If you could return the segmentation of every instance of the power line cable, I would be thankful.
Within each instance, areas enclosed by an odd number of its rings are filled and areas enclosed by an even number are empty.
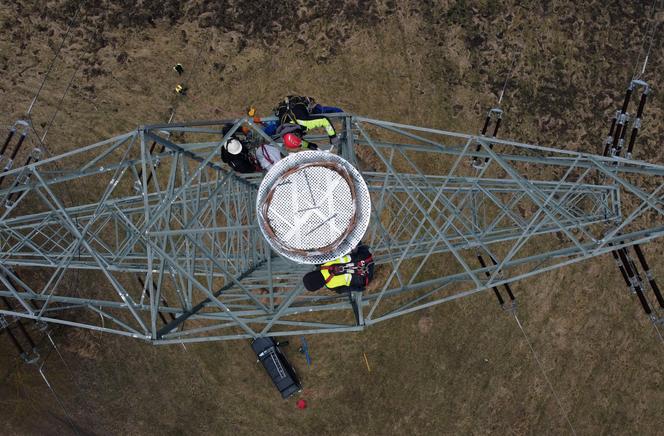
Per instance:
[[[72,26],[76,22],[81,8],[80,2],[74,15],[69,21],[67,28],[40,84],[25,114],[25,116],[29,122],[29,127],[34,134],[40,146],[49,157],[51,156],[50,151],[45,142],[48,133],[58,113],[61,108],[65,98],[72,85],[79,68],[79,66],[77,66],[71,76],[65,89],[56,106],[48,124],[40,137],[34,126],[32,116],[32,112],[49,77],[58,59],[71,32]],[[40,375],[63,411],[67,422],[70,427],[75,434],[79,434],[74,425],[70,415],[61,399],[49,381],[44,372],[44,366],[51,353],[49,352],[37,369]],[[46,331],[46,335],[52,346],[52,351],[55,350],[64,364],[71,377],[74,377],[71,369],[64,359],[50,333]],[[73,196],[70,187],[66,185],[67,192],[71,203]],[[74,279],[77,284],[79,280],[78,270]]]
[[[519,56],[520,52],[518,52],[513,56],[513,60],[510,68],[507,75],[500,94],[499,97],[498,101],[497,106],[500,106],[504,96],[506,90],[508,85],[508,83],[511,78],[515,68],[518,56]]]
[[[71,416],[65,406],[62,400],[48,380],[43,370],[47,357],[37,369],[42,378],[56,400],[56,401],[63,411],[68,424],[72,430],[76,435],[80,435],[73,423]]]
[[[64,358],[55,342],[52,337],[50,331],[46,331],[46,334],[53,348],[56,352],[64,365],[72,380],[78,389],[80,390],[80,387],[72,370]]]
[[[570,428],[573,435],[576,435],[576,432],[565,410],[561,401],[544,369],[543,365],[536,353],[517,315],[514,312],[514,317],[534,358],[556,401],[557,402],[562,414],[567,422]]]
[[[71,31],[72,25],[76,20],[80,11],[81,2],[80,2],[74,15],[70,20],[66,31],[55,54],[39,87],[29,106],[27,111],[26,116],[30,115],[47,80],[58,58]]]
[[[656,33],[656,30],[659,24],[656,21],[655,13],[658,0],[653,0],[650,10],[650,14],[651,21],[648,25],[646,33],[643,38],[640,52],[634,67],[633,76],[634,79],[638,79],[642,77],[646,69]],[[645,55],[641,69],[641,71],[637,73],[641,59],[641,55],[645,52]],[[646,41],[648,41],[648,34],[650,37],[647,50],[645,50],[646,45]]]
[[[68,83],[55,109],[53,114],[42,135],[39,141],[45,149],[50,158],[50,153],[46,147],[45,142],[45,138],[54,122],[57,115],[62,106],[64,100],[73,83],[75,77],[80,67],[81,66],[77,66],[72,74]]]
[[[658,337],[662,343],[663,345],[664,343],[664,337],[661,332],[659,328],[658,328],[656,323],[654,322],[652,322],[653,328],[654,328],[656,332]]]

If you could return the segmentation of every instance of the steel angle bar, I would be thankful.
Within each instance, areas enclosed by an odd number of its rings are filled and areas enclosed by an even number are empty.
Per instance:
[[[147,177],[148,167],[149,166],[151,176],[157,191],[160,191],[158,177],[156,177],[154,166],[152,162],[152,158],[146,147],[144,131],[140,131],[142,167],[141,175],[142,179],[142,188],[145,221],[150,222],[150,209],[147,194],[149,187],[149,181]],[[153,276],[151,273],[146,275],[146,289],[148,289],[151,310],[150,311],[150,330],[152,338],[156,338],[159,300],[159,290],[153,287]],[[152,249],[148,243],[145,247],[147,260],[146,268],[149,272],[153,270],[153,256]]]
[[[134,329],[125,323],[101,310],[93,306],[88,304],[87,307],[89,309],[103,317],[110,320],[121,327],[127,331],[135,334],[141,336],[145,336],[145,335]]]
[[[464,272],[454,275],[431,280],[413,285],[403,289],[390,290],[385,294],[396,295],[408,291],[432,286],[448,284],[451,282],[469,281],[468,277]],[[510,263],[509,267],[535,262],[539,262],[549,259],[569,257],[579,253],[574,247],[551,252],[537,255],[522,259],[518,259]],[[644,232],[638,235],[629,235],[627,239],[631,239],[630,246],[638,242],[635,238],[646,238],[642,240],[650,240],[661,236],[664,232],[664,228],[657,229],[657,234]],[[534,275],[545,270],[541,268],[536,271],[532,271],[524,274],[518,277],[504,279],[496,284],[500,285]],[[379,294],[369,294],[364,297],[366,299],[376,299]],[[484,269],[476,269],[477,274],[495,267],[488,267]],[[597,255],[607,253],[611,250],[606,249],[601,253],[594,253]],[[558,267],[554,265],[546,268],[547,271]],[[573,259],[565,264],[573,263],[580,260]],[[310,312],[311,308],[304,308],[302,312]],[[592,255],[585,257],[587,258],[592,257]],[[592,243],[587,245],[591,247]]]
[[[393,132],[411,139],[417,141],[433,146],[435,148],[421,146],[416,144],[395,144],[379,142],[374,143],[377,147],[386,146],[390,148],[394,148],[400,150],[407,150],[418,151],[428,153],[459,154],[464,147],[463,145],[451,147],[444,145],[431,139],[426,138],[390,124],[377,124],[375,125],[389,131]],[[476,153],[469,151],[463,154],[470,156],[475,156]]]
[[[44,159],[31,163],[29,167],[37,169],[50,163],[63,160],[71,156],[84,153],[93,149],[102,147],[108,144],[128,138],[135,134],[135,132],[131,132],[108,139],[80,148],[55,156]],[[6,177],[12,175],[21,171],[23,167],[15,167],[5,172],[0,172],[0,177]]]
[[[547,260],[553,260],[559,258],[568,258],[576,256],[580,253],[577,248],[571,247],[538,254],[518,259],[512,260],[506,263],[504,269],[507,269],[531,263],[540,263]],[[664,235],[664,226],[661,227],[621,236],[621,242],[617,241],[614,244],[622,246],[628,246],[636,244],[642,241],[649,241],[660,237]],[[425,287],[434,286],[438,284],[444,284],[450,281],[470,281],[469,277],[464,273],[458,273],[456,274],[416,283],[408,287],[405,291],[413,290]],[[537,274],[537,271],[532,271],[517,278],[504,278],[494,284],[497,286]],[[585,256],[582,260],[592,257],[608,253],[616,247],[602,249],[598,252]],[[495,265],[485,268],[479,268],[474,271],[479,274],[495,269]],[[378,294],[368,294],[363,297],[370,300],[377,298]],[[586,246],[589,252],[597,244],[589,243]]]
[[[596,220],[588,222],[594,216],[587,215],[582,219],[578,219],[573,218],[568,221],[560,221],[559,224],[572,227],[570,228],[582,228],[587,225],[598,221]],[[543,210],[539,209],[530,221],[524,230],[524,234],[530,231],[531,225],[536,222],[536,221],[543,212]],[[533,231],[535,233],[544,225],[550,222],[553,225],[559,226],[554,221],[545,219],[539,222]],[[570,190],[562,192],[564,194],[560,200],[561,203],[566,201],[567,196],[574,192],[580,186],[572,186]],[[552,196],[558,193],[558,189],[554,189],[549,195]],[[580,176],[579,180],[583,179],[588,172],[587,170]],[[517,251],[526,241],[519,241],[519,248],[515,248]],[[563,180],[567,177],[571,168],[568,171],[562,179]],[[608,220],[608,217],[603,216],[604,220]],[[523,196],[527,195],[524,191]]]
[[[345,145],[344,143],[341,150],[341,156],[350,163],[357,168],[358,167],[358,163],[355,151],[354,140],[355,140],[354,136],[352,132],[352,127],[354,123],[353,117],[344,117],[343,121],[345,138]]]
[[[1,256],[5,262],[9,262],[11,255],[17,256],[16,250],[17,250],[23,246],[26,245],[30,247],[34,250],[33,254],[37,255],[43,258],[46,262],[48,264],[52,266],[55,265],[52,260],[51,257],[46,254],[29,239],[18,232],[14,229],[6,226],[1,223],[2,227],[0,231],[4,231],[9,233],[18,241],[13,247],[9,248],[10,252],[3,252]]]
[[[664,217],[664,210],[658,207],[657,204],[663,200],[662,198],[656,203],[653,203],[653,196],[657,194],[664,184],[660,184],[654,191],[653,193],[649,195],[640,189],[619,177],[614,174],[610,169],[605,166],[598,160],[593,160],[601,172],[613,180],[617,184],[623,187],[624,189],[638,197],[642,202],[658,212],[660,216]],[[609,234],[608,238],[613,237],[618,231],[614,231]],[[605,237],[600,243],[602,246],[606,244]]]
[[[440,198],[444,198],[446,202],[452,205],[452,216],[457,217],[467,230],[472,233],[468,224],[464,224],[463,220],[460,219],[461,215],[460,208],[464,208],[468,199],[473,197],[468,195],[461,201],[459,208],[454,208],[452,201],[457,194],[462,192],[464,190],[456,188],[451,191],[455,194],[448,200],[443,194]],[[443,228],[437,230],[441,233],[445,233],[450,226],[454,228],[462,239],[469,245],[472,245],[465,235],[458,230],[454,224],[452,219],[450,218]],[[434,192],[444,191],[449,181],[453,180],[451,176],[452,172],[450,172],[450,176],[444,178],[444,184],[441,186],[433,186]],[[482,180],[480,179],[474,179],[460,178],[465,184],[467,181]],[[484,167],[477,177],[481,177],[488,167]],[[472,189],[466,193],[469,194],[473,194]],[[476,240],[478,244],[482,243],[478,240]],[[418,168],[415,169],[421,174]],[[427,258],[431,253],[431,251],[427,256]],[[472,222],[470,224],[472,227]]]
[[[91,306],[113,309],[125,309],[127,305],[123,302],[107,300],[102,300],[78,297],[71,297],[56,295],[50,297],[39,294],[32,294],[25,292],[20,292],[19,295],[27,300],[34,301],[44,301],[50,298],[53,303],[71,305],[93,305]],[[163,312],[174,313],[180,312],[181,310],[177,308],[160,306],[159,310]],[[142,304],[137,304],[136,309],[144,312],[148,312],[152,309],[148,305]],[[0,290],[0,296],[8,297],[12,297],[11,292]]]
[[[455,132],[447,131],[437,129],[421,127],[386,121],[377,120],[360,116],[353,116],[353,120],[356,124],[364,122],[373,125],[385,128],[393,128],[398,131],[414,131],[428,133],[432,133],[445,136],[462,139],[466,141],[476,137],[472,135]]]
[[[14,271],[10,268],[5,267],[1,262],[0,265],[0,269],[2,269],[3,273],[10,282],[14,287],[15,292],[19,294],[23,298],[30,300],[39,295],[17,275],[16,275]],[[19,292],[18,287],[22,288],[25,292]]]
[[[58,282],[62,276],[63,271],[70,266],[76,252],[80,246],[82,239],[73,239],[67,249],[63,251],[64,255],[59,264],[57,265],[56,270],[42,292],[43,294],[51,284],[54,278],[59,275]],[[96,237],[97,233],[102,230],[98,228],[97,232],[89,232],[90,227],[94,224],[94,219],[91,219],[84,227],[82,235],[86,236],[100,244],[108,250],[110,254],[112,250]],[[107,194],[110,195],[110,193],[116,184],[111,183],[108,188]],[[69,226],[64,220],[62,223],[62,228],[66,230]],[[104,202],[102,197],[102,201],[98,205],[97,211],[100,211]],[[52,286],[54,290],[58,283]],[[106,222],[110,219],[107,217]],[[106,193],[103,197],[107,197]]]
[[[547,196],[531,182],[521,176],[508,164],[492,151],[490,147],[483,143],[482,146],[493,154],[500,165],[507,173],[521,185],[528,195],[542,210],[550,219],[557,223],[560,222],[547,207],[549,204],[561,214],[567,216],[568,219],[574,220],[575,218],[567,210],[554,200],[554,194],[556,194],[559,188]],[[561,230],[566,234],[575,245],[579,246],[578,240],[561,225]],[[576,165],[571,165],[561,180],[566,179]],[[580,226],[580,230],[589,238],[594,239],[593,235],[587,232]],[[586,170],[584,177],[588,171]]]
[[[251,129],[255,132],[270,145],[271,145],[279,149],[283,150],[283,146],[279,143],[275,142],[272,138],[265,133],[264,130],[255,124],[252,119],[246,118],[245,123],[250,126]]]
[[[42,296],[46,295],[47,297],[43,304],[39,314],[41,315],[44,311],[49,305],[51,301],[51,297],[53,296],[55,291],[63,278],[66,271],[66,268],[58,268],[51,276],[48,281],[44,286],[40,293]]]
[[[159,230],[149,231],[146,233],[150,236],[179,235],[188,235],[209,233],[221,233],[236,230],[254,230],[258,229],[258,224],[251,224],[249,225],[240,225],[216,227],[210,227],[188,228],[172,230]]]
[[[476,227],[470,219],[464,218],[463,214],[463,210],[466,209],[466,202],[468,197],[464,198],[458,207],[454,205],[453,200],[456,195],[460,194],[461,190],[455,190],[449,200],[446,195],[441,193],[440,198],[446,211],[451,212],[451,218],[449,221],[450,226],[461,236],[465,238],[465,235],[459,230],[455,226],[452,218],[458,220],[468,232],[473,233],[470,227],[474,227],[478,230],[481,230]],[[421,171],[405,154],[400,152],[400,153],[414,168],[419,176],[425,179],[425,175]],[[435,208],[438,213],[442,215],[445,211]],[[472,190],[465,193],[468,195],[473,194]],[[427,197],[423,192],[418,190],[426,199]]]
[[[434,210],[442,215],[442,211],[436,207],[436,202],[431,201],[419,187],[415,186],[411,189],[407,188],[404,181],[404,190],[400,192],[390,190],[390,199],[399,205],[399,209],[393,213],[395,217],[400,217],[407,213],[407,219],[400,219],[395,223],[399,226],[395,229],[389,227],[390,234],[397,235],[396,239],[400,234],[408,229],[411,223],[419,224],[417,217],[418,210],[412,208],[413,204],[411,195],[411,202],[401,200],[397,195],[399,193],[406,193],[416,191],[422,196],[423,201],[428,200],[433,212]],[[436,237],[436,228],[425,227],[424,230],[432,237]],[[445,197],[442,193],[440,197]],[[411,181],[406,179],[409,183]],[[417,199],[413,200],[417,202]]]
[[[267,334],[267,333],[275,322],[282,316],[284,312],[290,305],[298,295],[302,293],[305,285],[301,284],[293,289],[286,299],[281,303],[279,304],[277,312],[273,313],[270,320],[263,329],[258,336],[263,336]]]
[[[234,124],[239,120],[237,119],[222,119],[220,120],[203,120],[180,122],[170,122],[166,124],[154,124],[142,126],[145,131],[152,131],[175,132],[180,128],[197,127]]]
[[[547,207],[550,201],[554,207],[557,207],[553,201],[552,203],[553,193],[548,196],[548,198],[542,194],[542,198],[546,198],[545,203],[539,197],[540,191],[529,181],[525,179],[520,175],[506,162],[491,149],[485,141],[480,140],[482,147],[490,154],[491,158],[497,162],[506,172],[511,177],[520,184],[522,188],[527,194],[538,206],[553,222],[558,223],[560,222]],[[565,228],[561,225],[561,229],[578,248],[581,248],[579,241]],[[589,238],[594,239],[593,236],[585,232]],[[559,211],[565,213],[565,211],[561,211],[558,207]],[[568,172],[574,167],[573,165]]]
[[[371,208],[371,214],[374,220],[373,229],[378,228],[384,239],[386,243],[388,253],[390,254],[389,259],[396,277],[399,284],[403,285],[404,281],[402,278],[397,265],[395,265],[395,261],[396,255],[392,256],[393,250],[391,241],[392,239],[388,232],[383,225],[380,215],[381,211]]]
[[[406,201],[402,201],[397,195],[398,193],[390,191],[387,205],[383,205],[384,208],[390,206],[388,209],[379,209],[379,214],[387,211],[393,218],[386,229],[389,234],[391,239],[397,240],[400,239],[401,235],[409,232],[413,223],[416,227],[419,223],[417,216],[418,211],[414,208],[412,208],[413,204]],[[425,227],[419,230],[427,233],[429,237],[435,237],[435,230],[429,227]],[[395,205],[399,208],[395,210],[391,208]]]
[[[224,142],[235,132],[240,125],[239,121],[224,137],[217,147],[210,152],[204,159],[182,149],[170,141],[148,132],[144,134],[151,139],[167,147],[199,162],[199,164],[196,169],[178,189],[168,193],[163,200],[161,204],[150,219],[145,221],[148,223],[144,226],[146,229],[152,226],[170,206],[171,201],[182,196],[182,195],[192,184],[198,177],[205,168],[210,168],[225,173],[229,172],[210,161],[217,155]]]
[[[473,280],[479,285],[479,279],[473,274],[468,266],[458,253],[458,252],[451,247],[445,237],[441,234],[443,241],[448,247],[457,260]],[[429,221],[432,226],[436,227],[436,225],[428,215],[429,211],[424,209],[415,199],[413,199],[414,203],[423,214],[425,219]],[[356,122],[356,126],[363,136],[369,143],[371,146],[372,140],[360,125]],[[462,152],[453,164],[449,174],[453,174],[464,155]],[[390,172],[396,175],[398,174],[392,166],[387,163],[380,153],[377,153]],[[369,313],[365,319],[370,319],[377,306],[380,302],[380,297],[372,307]],[[401,265],[409,250],[405,250],[397,263],[397,268]],[[434,202],[438,200],[439,195],[441,195],[442,191],[438,191],[434,200]],[[391,273],[390,278],[387,279],[386,286],[391,280],[394,274],[395,273]],[[413,244],[416,234],[414,234],[409,244]],[[465,151],[469,148],[470,142],[468,142],[464,150]],[[377,152],[373,144],[374,152]],[[382,291],[386,290],[385,286]],[[408,196],[412,198],[412,194]]]
[[[463,242],[458,245],[461,247],[467,247],[472,245],[466,236],[454,225],[453,218],[457,218],[470,234],[467,235],[471,238],[476,235],[464,221],[458,218],[461,216],[461,212],[459,208],[465,207],[465,204],[472,192],[467,192],[466,198],[465,196],[457,209],[452,203],[453,199],[460,191],[456,191],[450,199],[441,194],[439,198],[444,198],[447,205],[448,202],[451,206],[446,206],[451,213],[451,217],[443,216],[447,221],[442,228],[436,228],[438,235],[433,241],[428,251],[420,262],[414,273],[412,274],[408,284],[412,284],[434,251],[438,243],[444,236],[450,241],[456,238],[447,236],[447,229],[451,227],[455,230]],[[475,236],[476,244],[481,245],[481,241]],[[410,253],[412,258],[414,253]]]
[[[201,224],[198,220],[208,209],[212,207],[214,202],[222,192],[223,189],[227,189],[230,187],[226,184],[231,181],[229,179],[229,174],[225,174],[223,178],[218,183],[218,185],[211,194],[206,199],[204,203],[196,208],[194,213],[186,222],[182,223],[181,229],[176,230],[180,232],[197,231],[193,228],[195,224]],[[225,208],[218,208],[225,216],[228,220],[232,219]]]
[[[378,203],[372,207],[372,211],[376,209],[382,212],[385,202],[385,194],[387,191],[387,182],[389,177],[389,173],[385,172],[382,178],[378,184],[378,190],[380,194]],[[386,236],[386,240],[389,242],[390,238],[386,233],[379,216],[377,216],[376,221],[381,227],[381,232]],[[362,172],[363,178],[364,176],[368,188],[371,195],[372,189],[372,184],[367,179],[367,172]],[[390,149],[390,155],[388,161],[391,165],[392,163],[395,149]],[[372,236],[371,244],[373,245],[374,241],[374,236]],[[355,152],[353,149],[353,155]]]
[[[135,130],[134,132],[130,132],[129,136],[124,135],[117,142],[106,149],[98,156],[90,160],[84,165],[76,170],[79,172],[83,172],[92,167],[105,158],[110,155],[128,141],[132,141],[128,144],[128,148],[134,147],[133,146],[137,136]],[[125,158],[121,160],[124,162]]]
[[[199,162],[199,165],[193,173],[188,178],[187,182],[178,189],[183,190],[191,184],[201,173],[204,168],[209,168],[224,174],[228,174],[234,179],[241,183],[253,186],[253,184],[238,176],[233,172],[225,169],[218,165],[212,162],[212,158],[219,155],[219,152],[224,143],[230,138],[241,125],[241,119],[229,131],[221,140],[208,154],[205,158],[183,148],[168,140],[150,132],[145,132],[145,135],[151,139],[163,145],[169,149],[177,152],[195,161]],[[177,193],[174,197],[178,197]]]
[[[518,252],[525,244],[528,240],[532,238],[548,220],[542,220],[531,230],[532,226],[543,212],[547,212],[541,207],[531,219],[526,229],[509,251],[499,263],[493,273],[489,278],[489,284],[500,274],[502,266]],[[570,228],[579,229],[583,229],[585,225],[592,224],[592,222],[589,223],[570,219]],[[560,229],[567,228],[565,222],[551,219],[549,214],[549,220],[556,229]],[[557,193],[555,189],[545,201],[545,205]],[[565,192],[560,201],[564,201],[573,190]],[[570,167],[561,180],[565,180],[570,173],[573,167]],[[582,179],[587,174],[586,170],[580,179]],[[593,242],[596,239],[592,238]]]
[[[516,162],[543,165],[550,167],[561,167],[565,168],[574,163],[575,158],[571,157],[561,158],[546,156],[532,156],[521,154],[510,154],[505,151],[500,154],[509,162]],[[620,173],[659,176],[664,176],[664,169],[660,166],[639,161],[636,165],[634,160],[624,160],[614,157],[606,164],[619,164]],[[463,146],[459,145],[452,147],[438,145],[438,147],[430,147],[417,145],[397,143],[383,142],[374,140],[374,145],[378,148],[398,148],[435,154],[445,154],[457,156],[461,153]],[[587,157],[583,157],[577,164],[577,168],[587,168],[596,169],[595,165]],[[480,157],[484,159],[489,157],[488,153],[470,151],[466,155]],[[519,151],[519,146],[496,139],[492,139],[490,142],[495,145],[498,143],[505,145],[511,145]],[[368,146],[368,143],[360,138],[355,143],[364,146]],[[476,140],[483,139],[480,137],[472,137]],[[431,145],[437,145],[434,140]],[[591,157],[594,155],[586,155]]]
[[[11,282],[7,279],[5,274],[7,274],[8,270],[4,265],[0,264],[0,269],[3,269],[3,274],[0,274],[0,281],[11,294],[12,297],[19,302],[19,303],[30,315],[34,315],[34,309],[19,295],[18,291]]]
[[[443,303],[470,296],[479,292],[489,289],[493,286],[498,286],[531,277],[535,275],[550,271],[604,254],[608,253],[613,250],[621,247],[610,247],[592,252],[588,250],[579,256],[568,259],[562,262],[537,269],[532,271],[507,278],[472,289],[458,292],[452,295],[444,297],[435,301],[426,303],[399,311],[384,315],[380,317],[366,320],[366,324],[369,325],[403,315],[434,306]],[[664,226],[652,234],[645,236],[641,239],[632,240],[628,243],[619,244],[625,246],[630,246],[664,236]],[[574,254],[569,251],[575,249],[568,249],[566,250],[561,250],[559,255],[549,253],[533,257],[540,258],[547,256],[551,258],[559,256],[568,256]],[[566,255],[561,253],[567,252]]]
[[[43,313],[56,314],[62,312],[71,311],[79,309],[87,309],[88,304],[84,303],[79,304],[67,305],[52,307],[46,308],[48,309],[43,310]],[[43,316],[40,312],[40,317]]]
[[[34,166],[42,180],[33,178],[28,185],[11,189],[22,190],[18,201],[29,201],[32,195],[43,200],[49,210],[21,216],[6,212],[0,216],[1,257],[5,266],[98,269],[106,274],[139,272],[146,278],[143,293],[133,306],[112,299],[102,301],[57,294],[63,283],[62,269],[55,271],[41,295],[31,295],[32,290],[16,283],[14,291],[27,303],[41,308],[41,318],[90,305],[99,310],[85,309],[109,321],[107,314],[135,332],[113,322],[113,329],[136,335],[141,329],[119,312],[135,310],[143,320],[149,315],[149,330],[139,334],[158,343],[180,343],[255,337],[259,334],[288,335],[300,332],[357,331],[357,327],[317,321],[309,315],[320,312],[336,315],[350,310],[350,304],[335,297],[310,295],[301,291],[301,269],[276,258],[253,224],[255,193],[263,175],[237,175],[216,164],[216,155],[222,142],[201,142],[195,135],[220,135],[225,124],[249,126],[254,137],[278,146],[252,119],[147,126],[107,142],[105,147],[87,149],[87,161],[71,170],[47,172],[43,164]],[[382,289],[363,295],[362,308],[369,307],[368,325],[445,298],[462,298],[457,294],[490,285],[479,278],[485,271],[464,264],[468,250],[496,251],[510,243],[519,248],[529,239],[565,229],[583,237],[569,247],[529,255],[514,253],[486,271],[510,273],[512,277],[494,277],[493,285],[507,283],[610,251],[586,239],[607,223],[612,226],[604,240],[627,246],[663,236],[663,226],[617,235],[647,211],[661,212],[660,189],[637,196],[643,202],[622,219],[620,190],[631,190],[623,175],[664,176],[661,166],[609,158],[592,161],[591,156],[491,138],[491,144],[502,144],[501,153],[494,152],[505,164],[525,163],[573,172],[576,182],[540,180],[507,180],[484,178],[485,171],[474,177],[461,176],[461,160],[474,155],[468,144],[477,144],[477,136],[340,115],[334,115],[343,124],[341,155],[352,161],[356,151],[366,150],[377,157],[376,171],[362,171],[372,196],[372,222],[367,234],[377,264],[392,266],[391,276]],[[124,171],[124,180],[138,181],[139,171],[143,183],[136,194],[65,208],[54,202],[44,186]],[[449,253],[462,263],[459,272],[429,279],[418,275],[436,253]],[[455,156],[453,169],[447,176],[431,174],[421,168],[413,153],[429,156]],[[599,186],[582,182],[584,177],[604,170],[627,183]],[[118,156],[141,138],[141,158],[117,160]],[[171,132],[186,132],[198,142],[178,143],[165,136]],[[536,212],[523,214],[515,207],[525,199],[539,208]],[[158,312],[175,315],[174,324],[158,327]],[[159,296],[168,290],[177,296],[173,307],[166,307]],[[147,153],[148,141],[162,144],[164,153]],[[415,261],[406,278],[401,270],[407,259]],[[86,154],[71,153],[50,161],[75,159]],[[228,288],[219,288],[215,281],[223,278]],[[395,137],[403,143],[377,140]],[[489,151],[482,149],[481,157],[493,157]],[[82,237],[66,230],[73,225]],[[16,299],[8,288],[0,293]],[[502,167],[494,157],[491,169]],[[170,164],[155,167],[156,160]],[[192,301],[202,291],[199,304]],[[93,249],[84,248],[81,237]]]
[[[630,171],[630,168],[639,168],[635,170],[641,172],[652,170],[654,175],[664,176],[664,168],[659,165],[617,157],[605,157],[592,154],[561,149],[557,149],[503,139],[495,138],[491,138],[490,143],[504,145],[522,149],[545,153],[550,153],[554,156],[547,157],[544,163],[548,162],[553,165],[569,165],[578,157],[582,158],[579,165],[584,166],[584,160],[590,161],[595,160],[607,163],[619,163],[625,165],[620,171]],[[371,119],[366,117],[354,116],[353,119],[358,122],[366,122],[374,125],[383,127],[388,126],[402,130],[409,130],[436,134],[449,137],[458,138],[466,140],[480,141],[484,138],[476,135],[454,132],[390,122]],[[506,155],[504,157],[508,160],[515,156]],[[559,158],[555,156],[564,156]]]
[[[413,306],[418,303],[440,292],[449,286],[457,282],[453,281],[448,282],[436,287],[432,290],[425,293],[408,302],[407,302],[400,306],[384,314],[385,315],[401,311],[408,308]]]
[[[653,207],[648,202],[644,201],[627,217],[617,226],[611,230],[609,234],[604,236],[602,239],[602,241],[606,239],[611,239],[619,235],[623,228],[625,227],[649,209]],[[657,194],[658,194],[661,189],[664,188],[664,184],[662,184],[651,194],[649,198],[651,198]]]
[[[100,256],[96,252],[85,239],[84,235],[79,232],[77,227],[70,217],[61,203],[52,191],[48,185],[43,184],[44,181],[37,170],[34,174],[42,183],[44,189],[52,199],[55,206],[51,205],[47,198],[43,196],[39,190],[37,191],[46,203],[54,210],[58,210],[61,214],[70,230],[78,239],[94,259],[97,264],[116,291],[120,297],[125,303],[140,326],[147,332],[147,327],[134,308],[135,303],[130,296],[122,286],[115,278],[106,267],[107,265],[106,261]]]
[[[0,309],[0,314],[13,316],[35,320],[44,322],[76,327],[84,328],[107,333],[111,333],[140,339],[149,340],[149,336],[125,331],[96,326],[96,325],[82,323],[65,320],[59,318],[45,317],[40,317],[33,315],[17,312],[12,312]]]
[[[210,260],[224,275],[226,278],[234,284],[252,300],[259,308],[269,314],[269,309],[258,300],[250,291],[225,268],[218,262],[217,262],[209,251],[195,239],[191,238],[190,239]],[[265,260],[261,260],[261,264],[265,262]],[[185,235],[189,237],[191,235]]]
[[[165,326],[157,332],[157,337],[161,337],[164,334],[169,332],[205,307],[208,302],[211,302],[227,313],[248,333],[253,336],[256,333],[245,324],[238,321],[237,316],[223,303],[217,298],[221,293],[233,287],[234,283],[230,283],[226,284],[214,293],[201,284],[193,277],[189,276],[187,271],[176,263],[172,265],[181,272],[180,273],[188,277],[190,282],[194,284],[208,296],[208,297],[187,311]],[[261,262],[237,277],[236,281],[240,281],[256,269],[262,266]],[[161,251],[161,253],[167,260],[171,257],[159,248],[155,247],[157,251]]]
[[[269,337],[299,336],[300,335],[334,333],[351,332],[355,332],[364,330],[364,325],[360,326],[353,326],[315,330],[310,329],[304,330],[270,331],[262,336]],[[255,337],[249,334],[230,334],[232,335],[213,336],[179,339],[161,340],[157,340],[153,342],[156,345],[166,345],[186,343],[196,343],[242,339],[251,339]]]
[[[527,224],[524,220],[523,217],[517,214],[512,210],[526,194],[525,192],[515,192],[515,198],[507,205],[503,204],[498,197],[497,197],[490,191],[478,184],[476,184],[478,191],[482,192],[486,198],[487,198],[500,209],[501,212],[493,219],[492,223],[485,227],[479,237],[482,238],[489,232],[507,215],[522,231],[525,231]]]
[[[454,248],[463,249],[471,249],[484,246],[520,239],[523,235],[523,231],[518,227],[514,226],[500,229],[482,237],[479,242],[472,242],[467,239],[461,238],[448,238],[449,242]],[[445,245],[440,243],[442,240],[438,238],[424,240],[419,238],[416,248],[411,248],[409,252],[409,257],[416,257],[422,255],[424,250],[429,250],[433,244],[436,253],[441,253],[449,251]],[[528,233],[528,237],[543,235],[559,231],[559,226],[552,224],[544,226],[545,222],[540,222],[535,230]],[[384,252],[385,246],[381,244],[374,245],[375,259],[378,264],[388,262],[389,258]],[[573,223],[573,227],[584,226],[586,227],[601,223],[607,223],[606,219],[603,216],[601,219],[596,219],[592,221],[585,221],[580,224],[577,222]],[[408,247],[408,241],[393,241],[389,244],[393,250],[400,250]]]
[[[248,339],[253,339],[254,336],[244,333],[245,334],[240,333],[236,334],[233,334],[217,336],[209,336],[193,338],[177,339],[159,339],[152,341],[152,344],[157,345],[178,345],[198,343],[213,342],[229,340]]]
[[[62,252],[66,250],[65,245],[60,244],[68,242],[70,246],[73,241],[68,241],[68,233],[65,227],[56,228],[53,234],[50,235],[45,232],[50,226],[43,226],[38,224],[25,238],[30,240],[39,236],[45,239],[41,246],[47,252]],[[16,249],[12,249],[10,252],[17,252],[21,247],[17,245]]]
[[[240,123],[237,123],[227,134],[217,148],[210,153],[205,159],[195,158],[200,163],[196,169],[178,189],[170,192],[162,201],[150,219],[146,219],[141,231],[137,232],[137,234],[128,240],[126,245],[129,246],[136,242],[136,235],[142,234],[156,223],[169,209],[173,200],[182,196],[206,166],[210,166],[216,170],[233,177],[232,173],[226,171],[216,165],[211,163],[212,158],[217,154],[219,149],[225,140],[233,134],[235,130],[239,127]],[[145,133],[151,139],[190,157],[192,157],[173,143],[160,137],[154,135],[150,133]],[[241,179],[235,178],[243,183],[247,183]]]
[[[214,134],[223,135],[223,127],[220,126],[216,128],[192,127],[184,127],[186,126],[170,128],[167,130],[165,129],[155,128],[151,126],[149,127],[151,128],[145,127],[146,130],[161,132],[165,132],[172,133],[170,132],[187,133]]]
[[[237,324],[233,322],[226,322],[208,326],[186,330],[182,330],[163,335],[162,339],[168,339],[181,338],[185,337],[222,329],[237,327]],[[298,321],[279,320],[274,322],[274,325],[284,326],[289,327],[293,326],[302,327],[317,328],[322,330],[329,329],[344,328],[351,325],[345,324],[338,324],[322,323]],[[270,322],[270,319],[264,319],[252,318],[250,319],[243,319],[246,323],[264,324]]]

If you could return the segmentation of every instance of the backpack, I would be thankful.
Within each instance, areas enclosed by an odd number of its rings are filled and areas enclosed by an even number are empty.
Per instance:
[[[281,101],[279,103],[273,110],[275,115],[278,119],[280,124],[290,123],[289,122],[296,123],[296,118],[292,110],[297,107],[305,110],[309,112],[311,107],[315,106],[315,100],[310,97],[293,95],[289,95]]]

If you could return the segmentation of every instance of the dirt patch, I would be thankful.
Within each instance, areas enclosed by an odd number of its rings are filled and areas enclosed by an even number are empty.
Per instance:
[[[418,329],[421,334],[426,335],[430,333],[433,328],[434,324],[433,318],[429,316],[423,316],[418,320],[417,325]]]

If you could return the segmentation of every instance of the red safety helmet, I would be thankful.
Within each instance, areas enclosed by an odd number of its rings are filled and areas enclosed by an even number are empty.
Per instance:
[[[295,149],[299,148],[302,144],[302,139],[293,133],[288,133],[283,136],[283,141],[286,148],[291,149]]]

